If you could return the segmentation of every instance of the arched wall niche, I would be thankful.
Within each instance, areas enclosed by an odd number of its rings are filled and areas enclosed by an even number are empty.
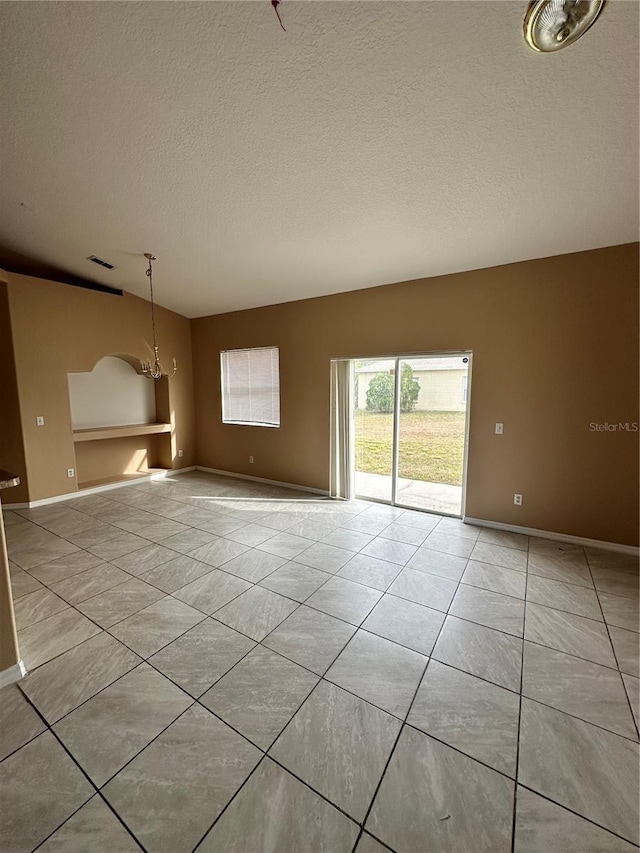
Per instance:
[[[118,353],[102,357],[89,372],[68,372],[69,396],[73,430],[152,423],[157,422],[156,381],[144,377],[140,371],[140,360],[131,355]],[[165,397],[161,391],[159,398]]]
[[[97,357],[90,358],[86,364],[81,367],[75,367],[67,372],[68,374],[85,373],[92,373],[100,363],[106,358],[113,358],[122,360],[132,367],[137,374],[142,375],[141,361],[139,357],[125,352],[108,352]]]
[[[139,358],[128,353],[110,353],[107,357],[120,359],[130,365],[138,375],[142,375],[141,362]],[[99,359],[94,367],[104,359]]]

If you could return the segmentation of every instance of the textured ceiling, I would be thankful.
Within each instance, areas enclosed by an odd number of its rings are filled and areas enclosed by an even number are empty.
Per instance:
[[[520,32],[527,1],[469,2],[282,2],[286,33],[282,32],[267,2],[0,2],[0,98],[1,106],[0,243],[76,274],[146,296],[144,250],[158,254],[154,280],[158,302],[190,317],[632,241],[638,238],[638,2],[613,0],[584,39],[556,55],[538,55],[524,45]],[[91,253],[107,259],[118,267],[110,273],[84,260]]]

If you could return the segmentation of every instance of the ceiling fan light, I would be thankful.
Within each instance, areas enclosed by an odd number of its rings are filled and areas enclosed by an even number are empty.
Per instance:
[[[554,52],[571,44],[581,37],[595,22],[607,0],[531,0],[525,16],[524,25],[524,38],[531,48],[539,52]]]

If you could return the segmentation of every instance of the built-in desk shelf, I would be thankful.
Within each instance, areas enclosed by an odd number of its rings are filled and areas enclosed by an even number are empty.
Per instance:
[[[74,443],[84,442],[152,434],[171,433],[171,424],[167,423],[152,423],[150,424],[141,424],[120,426],[102,427],[87,429],[73,430],[73,439]]]

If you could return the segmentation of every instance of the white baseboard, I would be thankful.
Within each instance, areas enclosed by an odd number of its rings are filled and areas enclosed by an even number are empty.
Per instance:
[[[329,491],[280,481],[243,474],[197,465],[196,470],[238,479],[246,480],[293,489],[320,495],[325,497],[329,496]]]
[[[27,674],[27,670],[23,662],[19,661],[18,663],[0,672],[0,688],[7,686],[20,680]]]
[[[578,545],[603,549],[636,556],[640,556],[640,548],[633,546],[618,543],[614,543],[550,531],[492,521],[465,516],[463,522],[467,524],[485,527],[498,530],[532,536],[547,539],[572,543]]]
[[[145,482],[162,479],[196,470],[196,465],[183,468],[165,470],[123,481],[93,487],[34,501],[23,503],[3,503],[3,508],[6,510],[29,509],[99,493],[119,488],[138,485]]]
[[[6,511],[32,508],[69,500],[84,496],[108,491],[115,489],[187,473],[195,470],[236,479],[251,481],[287,488],[327,497],[330,491],[296,484],[197,465],[176,469],[170,469],[133,479],[95,487],[25,503],[2,503]],[[640,548],[619,543],[614,543],[550,531],[465,516],[463,522],[472,525],[559,541],[568,542],[583,546],[597,548],[640,557]],[[14,678],[9,677],[7,684],[20,679],[26,672],[20,670],[21,674]],[[15,667],[0,673],[0,687],[4,685],[3,677]],[[17,667],[23,667],[21,662]]]

